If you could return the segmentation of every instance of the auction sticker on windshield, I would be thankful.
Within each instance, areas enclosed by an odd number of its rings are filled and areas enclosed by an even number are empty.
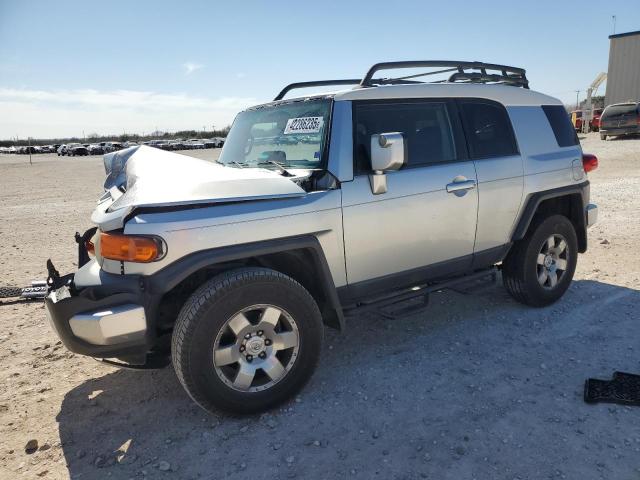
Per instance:
[[[284,130],[284,134],[300,134],[319,133],[323,125],[324,120],[323,117],[300,117],[288,119],[286,126]]]

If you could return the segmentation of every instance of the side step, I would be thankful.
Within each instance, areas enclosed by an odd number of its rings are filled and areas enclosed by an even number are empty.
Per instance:
[[[378,297],[373,299],[366,299],[352,306],[344,308],[345,315],[351,315],[366,311],[373,310],[387,318],[392,318],[421,310],[427,307],[429,302],[429,294],[438,291],[446,289],[454,289],[458,286],[485,278],[489,276],[494,284],[497,278],[497,267],[491,267],[491,268],[449,279],[445,281],[427,283],[413,286],[409,288],[396,291],[382,297]],[[380,310],[389,307],[412,300],[420,299],[421,297],[421,301],[415,305],[407,306],[393,311],[390,315]]]

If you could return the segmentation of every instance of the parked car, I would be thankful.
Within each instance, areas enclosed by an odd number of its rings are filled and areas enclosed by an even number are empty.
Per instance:
[[[120,150],[124,148],[122,144],[119,142],[102,142],[104,143],[103,150],[104,148],[104,153],[108,153]]]
[[[602,108],[595,108],[593,111],[592,118],[590,122],[590,129],[588,129],[592,132],[598,132],[600,127],[600,120],[604,109]]]
[[[171,149],[170,144],[170,142],[166,140],[152,140],[148,142],[149,146],[164,150],[169,150]]]
[[[215,138],[207,139],[203,139],[201,140],[205,147],[206,148],[221,148],[224,144],[224,140],[218,137],[213,137]]]
[[[206,147],[201,139],[188,139],[184,144],[187,149],[203,149]]]
[[[583,117],[583,111],[581,110],[575,110],[571,112],[571,122],[573,125],[575,130],[578,132],[582,131]]]
[[[50,289],[45,304],[53,326],[68,349],[122,366],[166,365],[170,357],[180,382],[193,400],[209,412],[221,409],[245,413],[265,410],[295,395],[310,377],[322,353],[323,325],[342,329],[347,311],[381,308],[409,299],[426,301],[429,293],[464,282],[491,278],[500,264],[505,289],[519,302],[538,308],[556,302],[570,287],[579,255],[587,250],[587,229],[597,221],[598,207],[590,202],[588,172],[597,167],[597,158],[584,153],[561,101],[530,89],[523,69],[489,63],[432,62],[392,62],[373,66],[357,87],[330,94],[283,99],[285,93],[306,84],[290,84],[270,103],[239,112],[217,163],[174,153],[161,153],[143,146],[105,155],[106,189],[91,218],[96,225],[82,236],[77,272],[62,277],[49,260],[47,266]],[[380,70],[429,67],[457,72],[441,83],[404,83],[401,78],[383,79]],[[313,144],[297,140],[315,134]]]
[[[66,152],[65,150],[66,155],[71,156],[85,156],[89,155],[88,149],[83,145],[78,143],[72,143],[66,145]]]
[[[92,144],[88,146],[88,151],[90,155],[101,155],[105,153],[104,151],[104,147],[102,145],[98,144]]]
[[[600,119],[600,139],[605,140],[610,136],[624,136],[640,134],[640,102],[629,102],[610,105],[605,108]]]
[[[178,151],[176,150],[181,150],[185,149],[184,144],[182,141],[172,141],[170,142],[169,143],[169,150]]]
[[[57,155],[59,156],[63,156],[67,155],[67,145],[65,144],[62,145],[61,144],[57,150]]]

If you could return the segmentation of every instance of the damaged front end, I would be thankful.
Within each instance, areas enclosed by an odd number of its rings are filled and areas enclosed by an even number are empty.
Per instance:
[[[236,168],[209,161],[145,146],[139,146],[105,155],[104,160],[107,177],[104,184],[105,192],[92,216],[92,221],[104,231],[122,228],[127,217],[137,208],[174,208],[283,198],[304,197],[308,193],[298,184],[299,177],[285,177],[274,171],[262,168]],[[300,172],[300,176],[308,176],[308,172]]]
[[[123,267],[104,270],[103,263],[110,258],[111,265],[123,263],[108,256],[100,239],[122,237],[135,238],[124,233],[125,223],[140,209],[150,210],[182,209],[219,204],[283,198],[302,197],[308,194],[296,182],[273,171],[262,169],[239,169],[149,147],[141,146],[105,155],[104,160],[107,177],[104,185],[105,191],[92,215],[92,221],[96,226],[76,236],[78,255],[78,272],[61,276],[50,259],[47,263],[49,291],[44,303],[52,326],[69,351],[98,358],[119,358],[126,366],[149,365],[149,358],[166,357],[168,348],[155,325],[162,292],[151,286],[152,278],[146,275],[124,273]],[[137,237],[149,239],[150,235]]]

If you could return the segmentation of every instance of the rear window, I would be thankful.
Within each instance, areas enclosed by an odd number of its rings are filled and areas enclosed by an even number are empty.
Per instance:
[[[619,117],[620,116],[632,114],[636,113],[638,106],[637,104],[624,104],[622,105],[613,105],[606,108],[603,116],[607,118]]]
[[[563,147],[574,146],[580,144],[574,128],[568,115],[564,107],[560,105],[544,105],[542,108],[555,135],[558,146]]]

